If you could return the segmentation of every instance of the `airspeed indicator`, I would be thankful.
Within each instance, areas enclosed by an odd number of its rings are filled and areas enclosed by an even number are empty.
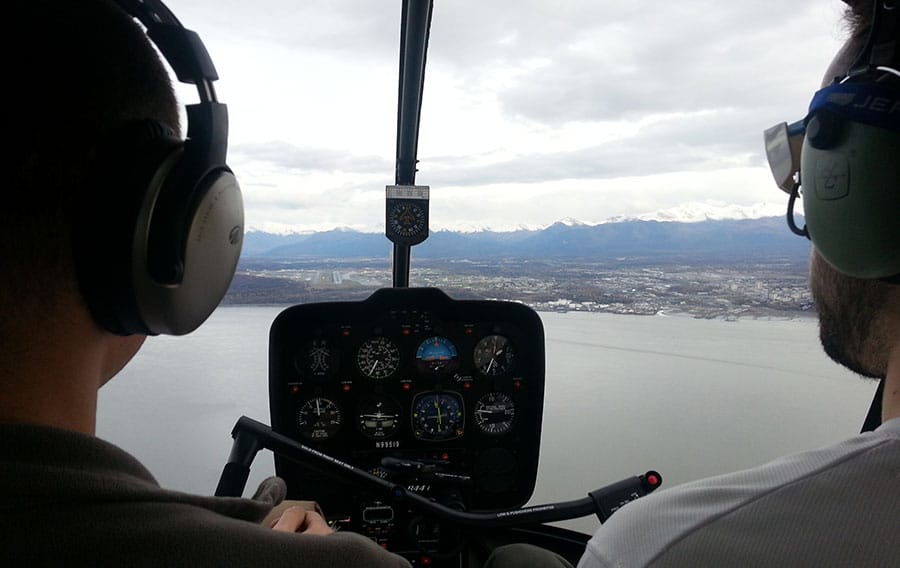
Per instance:
[[[357,363],[361,372],[369,378],[377,380],[385,379],[394,373],[398,369],[400,362],[400,352],[395,343],[386,337],[375,337],[362,344],[357,354]]]

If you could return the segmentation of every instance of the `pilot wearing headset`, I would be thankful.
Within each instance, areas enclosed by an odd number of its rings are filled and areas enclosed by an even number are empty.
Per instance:
[[[303,507],[281,508],[261,524],[273,505],[284,498],[283,481],[267,480],[252,500],[203,497],[161,489],[151,475],[134,457],[94,437],[98,389],[130,361],[148,335],[189,333],[207,318],[229,287],[240,251],[243,217],[240,189],[226,162],[227,111],[214,95],[215,68],[196,34],[185,29],[162,4],[149,0],[89,1],[15,0],[4,4],[8,27],[5,37],[7,164],[12,170],[0,192],[0,414],[0,565],[305,566],[409,566],[408,562],[357,533],[333,533],[320,514]],[[179,138],[179,111],[167,73],[147,36],[170,63],[179,80],[196,85],[201,103],[187,107],[187,137]]]
[[[233,566],[364,566],[368,568],[410,566],[408,561],[358,534],[332,531],[313,502],[284,502],[284,482],[273,477],[263,482],[253,499],[206,497],[161,489],[145,467],[124,451],[95,437],[98,389],[129,363],[148,335],[184,335],[201,325],[224,297],[237,266],[243,232],[243,206],[238,182],[226,163],[228,111],[215,97],[216,68],[197,34],[185,28],[159,0],[13,0],[4,4],[15,45],[6,45],[8,159],[12,172],[0,192],[0,436],[0,565]],[[168,62],[179,81],[196,86],[200,103],[186,106],[186,137],[179,137],[179,112],[170,80],[151,42]],[[563,565],[555,554],[523,544],[531,565]]]
[[[789,210],[789,222],[795,231],[812,240],[811,287],[819,315],[821,341],[828,356],[862,376],[881,379],[881,402],[876,398],[862,434],[834,446],[782,458],[758,468],[704,480],[661,491],[628,504],[601,526],[589,543],[578,568],[624,566],[898,566],[900,536],[900,190],[900,3],[895,0],[846,0],[852,35],[832,62],[803,122],[779,125],[765,132],[767,152],[778,185],[791,194],[790,205],[802,194],[807,227],[798,229]],[[815,393],[809,393],[809,404],[815,404]]]

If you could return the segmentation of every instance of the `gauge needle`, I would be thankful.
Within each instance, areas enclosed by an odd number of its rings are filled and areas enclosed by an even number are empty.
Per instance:
[[[369,374],[373,374],[380,361],[381,360],[376,360],[373,365],[369,373]]]
[[[316,401],[316,411],[317,415],[321,415],[320,403],[320,399],[317,398]]]
[[[487,367],[485,372],[488,374],[490,373],[493,366],[496,360],[492,357],[492,358]]]
[[[435,398],[434,405],[437,411],[437,419],[438,427],[440,428],[442,424],[442,417],[440,407],[438,404],[437,398],[436,400]]]

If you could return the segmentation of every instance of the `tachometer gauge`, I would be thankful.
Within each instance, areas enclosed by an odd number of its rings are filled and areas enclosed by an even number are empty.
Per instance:
[[[298,414],[298,425],[301,435],[305,438],[312,441],[321,441],[329,439],[337,433],[341,425],[341,412],[336,403],[326,398],[317,397],[306,401],[300,408]]]
[[[506,373],[510,368],[515,358],[515,352],[511,343],[505,336],[493,334],[482,338],[476,345],[473,354],[474,363],[479,372],[486,376],[498,376]]]
[[[504,434],[510,431],[515,415],[515,403],[509,395],[499,392],[492,392],[483,396],[476,402],[474,412],[474,420],[479,429],[487,434],[496,435]]]
[[[456,369],[458,365],[458,352],[456,346],[448,339],[444,337],[434,336],[423,340],[418,347],[416,354],[416,358],[419,368],[425,371],[435,373],[445,373],[450,372]]]
[[[300,352],[296,355],[295,363],[297,370],[304,378],[317,382],[322,382],[335,372],[337,364],[337,359],[335,351],[325,340],[319,339],[311,341],[304,345]]]
[[[373,395],[363,400],[359,405],[358,425],[361,432],[368,437],[376,439],[386,438],[394,434],[399,427],[401,410],[399,404],[389,397],[377,395]]]
[[[464,408],[463,401],[459,394],[450,392],[431,392],[419,394],[414,400],[412,411],[412,426],[414,435],[417,439],[429,441],[442,441],[457,438],[464,434]]]
[[[400,352],[395,343],[386,337],[375,337],[364,342],[357,353],[357,363],[361,372],[371,379],[379,380],[387,378],[398,369],[400,362]]]

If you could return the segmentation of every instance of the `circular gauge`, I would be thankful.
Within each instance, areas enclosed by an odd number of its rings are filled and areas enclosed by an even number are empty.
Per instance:
[[[515,414],[515,404],[509,395],[499,392],[492,392],[483,396],[476,402],[474,412],[474,420],[479,429],[487,434],[496,435],[505,434],[511,429]]]
[[[335,350],[324,340],[320,339],[309,341],[296,356],[295,362],[297,370],[303,377],[316,382],[321,382],[328,378],[336,369],[337,359]]]
[[[337,433],[341,425],[341,412],[337,404],[326,398],[317,397],[306,401],[300,408],[298,414],[298,424],[301,435],[308,440],[317,441],[327,440]]]
[[[421,205],[407,201],[400,201],[391,208],[388,214],[388,218],[389,228],[397,235],[408,238],[417,236],[423,232],[426,228],[426,216],[425,211]]]
[[[511,343],[505,336],[493,334],[482,338],[476,345],[473,353],[473,357],[476,368],[485,376],[498,376],[504,374],[510,369],[515,357],[515,352]]]
[[[437,336],[433,336],[421,342],[416,353],[416,359],[419,367],[425,371],[429,371],[435,373],[445,373],[455,370],[458,365],[458,352],[456,347],[449,339]]]
[[[391,375],[398,369],[400,361],[400,352],[394,342],[385,337],[375,337],[364,342],[357,353],[357,363],[361,372],[370,378],[378,380],[386,378]]]
[[[439,441],[448,440],[462,436],[464,429],[464,420],[463,401],[457,393],[440,393],[432,392],[418,395],[413,403],[412,416],[412,426],[415,437],[420,440]]]
[[[400,406],[394,400],[384,396],[372,395],[364,400],[359,404],[358,425],[361,432],[370,438],[379,439],[389,437],[397,431],[400,421]]]

